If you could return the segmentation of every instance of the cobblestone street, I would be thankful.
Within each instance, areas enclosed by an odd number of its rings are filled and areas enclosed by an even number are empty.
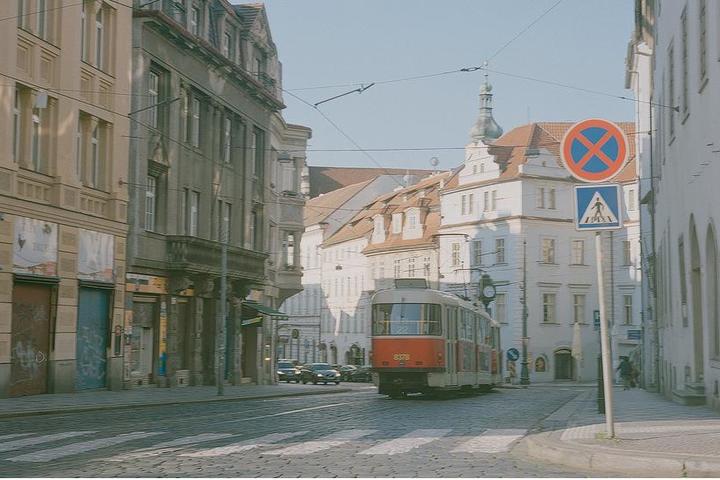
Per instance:
[[[435,400],[418,397],[401,400],[391,400],[376,394],[374,387],[354,385],[351,393],[179,406],[168,406],[30,417],[4,420],[0,437],[0,473],[4,476],[236,476],[263,477],[406,476],[429,477],[482,476],[576,476],[589,474],[540,463],[526,457],[517,442],[526,435],[541,430],[544,420],[587,389],[570,386],[535,387],[531,390],[500,389],[485,395]],[[333,386],[317,386],[330,390]]]

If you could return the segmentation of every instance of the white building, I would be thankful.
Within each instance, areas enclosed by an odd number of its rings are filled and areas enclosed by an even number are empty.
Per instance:
[[[720,121],[715,109],[720,103],[720,27],[720,3],[703,0],[688,2],[655,2],[636,0],[637,28],[629,53],[629,82],[639,99],[650,99],[653,103],[652,109],[638,108],[638,123],[647,126],[653,137],[646,136],[647,148],[642,148],[640,160],[645,176],[654,180],[646,185],[644,198],[649,207],[650,228],[642,231],[653,250],[649,252],[656,295],[648,299],[656,301],[645,310],[654,310],[658,329],[657,356],[651,359],[658,373],[659,387],[665,395],[683,403],[706,403],[720,409],[720,287],[718,264],[716,210],[720,202],[720,192],[717,187],[720,174],[718,129]]]
[[[465,163],[442,191],[441,204],[442,222],[439,235],[442,288],[476,300],[481,273],[490,274],[498,294],[491,306],[493,316],[502,324],[503,350],[514,347],[522,351],[523,296],[526,285],[529,373],[531,382],[595,379],[599,338],[593,327],[593,311],[598,309],[594,240],[593,233],[576,231],[573,221],[573,180],[561,164],[558,153],[560,140],[571,123],[536,123],[516,128],[504,135],[492,118],[490,85],[482,87],[480,117],[471,132],[471,141],[466,148]],[[613,338],[613,358],[616,363],[619,355],[629,355],[638,345],[637,332],[640,328],[640,273],[638,235],[637,183],[632,148],[631,161],[614,180],[623,184],[625,225],[623,230],[604,235],[604,252],[607,264],[606,273],[607,305]],[[514,368],[517,378],[521,374],[519,361],[505,367],[506,376]],[[625,123],[620,125],[628,134],[634,130],[633,124]],[[524,267],[527,281],[523,282]]]
[[[343,346],[352,326],[346,325],[348,316],[354,309],[341,308],[350,300],[337,298],[332,288],[335,278],[346,277],[352,270],[348,267],[342,274],[334,268],[342,261],[344,266],[350,255],[345,249],[331,249],[331,253],[323,251],[322,245],[329,238],[368,203],[379,195],[390,191],[402,181],[402,175],[375,175],[374,178],[340,188],[308,200],[305,205],[304,216],[304,230],[297,255],[301,268],[303,290],[285,301],[280,309],[289,316],[287,322],[281,322],[278,326],[279,342],[277,350],[278,358],[291,358],[303,362],[328,361],[345,363],[345,349],[338,356],[338,343],[335,339],[335,332],[343,331]],[[320,333],[321,321],[325,334],[333,333],[330,340]],[[352,279],[359,282],[360,275],[353,270]],[[364,266],[353,269],[365,271]],[[306,192],[311,189],[306,182]],[[353,258],[358,257],[358,249]],[[342,319],[343,327],[338,324]],[[337,319],[332,315],[337,312]]]

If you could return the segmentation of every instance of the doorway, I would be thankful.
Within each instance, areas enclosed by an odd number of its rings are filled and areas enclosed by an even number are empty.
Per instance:
[[[20,396],[47,393],[49,348],[50,344],[50,319],[52,287],[44,285],[18,283],[13,285],[13,297],[11,328],[11,359],[9,396]]]
[[[76,365],[76,390],[98,389],[106,387],[107,356],[110,291],[105,289],[89,288],[81,287],[79,294],[78,311]]]
[[[133,318],[131,339],[130,370],[131,376],[135,380],[142,380],[142,383],[150,383],[153,381],[155,344],[155,320],[157,316],[157,303],[154,298],[144,297],[137,297],[133,299]]]
[[[569,349],[561,349],[556,351],[554,355],[555,373],[555,380],[575,380],[575,375],[574,360]]]

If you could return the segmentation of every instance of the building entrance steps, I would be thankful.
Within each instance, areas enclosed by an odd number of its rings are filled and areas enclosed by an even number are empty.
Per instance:
[[[196,386],[181,388],[148,388],[113,391],[101,390],[97,391],[61,394],[46,394],[0,399],[0,419],[14,417],[102,410],[122,409],[168,405],[235,401],[264,399],[268,398],[346,393],[358,388],[358,386],[348,387],[332,385],[317,385],[309,386],[285,384],[276,385],[242,385],[238,386],[224,385],[224,396],[218,396],[216,386]]]
[[[704,406],[691,407],[674,403],[656,394],[637,389],[625,391],[616,388],[614,394],[616,418],[615,439],[606,438],[605,417],[597,413],[596,390],[585,392],[545,419],[543,426],[547,431],[526,437],[524,441],[528,454],[544,461],[598,472],[617,473],[629,476],[720,476],[720,414]],[[560,423],[566,423],[562,429]]]

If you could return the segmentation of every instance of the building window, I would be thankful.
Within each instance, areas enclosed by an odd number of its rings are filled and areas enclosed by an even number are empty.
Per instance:
[[[200,11],[197,6],[193,6],[190,11],[190,16],[189,20],[190,26],[190,33],[196,36],[199,34],[199,27]]]
[[[80,29],[81,51],[81,60],[86,61],[88,60],[86,35],[87,31],[86,4],[85,0],[83,0],[81,4],[81,24]]]
[[[674,47],[672,43],[668,49],[668,95],[669,103],[671,107],[676,105],[674,75]],[[669,141],[673,140],[675,133],[675,125],[674,108],[667,108],[668,115],[669,135]]]
[[[32,112],[31,148],[32,169],[36,171],[40,171],[43,163],[42,157],[43,153],[41,150],[42,143],[40,138],[41,132],[41,121],[39,108],[34,108]]]
[[[478,266],[482,265],[482,240],[475,240],[472,242],[473,252],[473,265]]]
[[[555,264],[555,239],[546,238],[542,240],[542,262],[548,264]]]
[[[505,250],[505,239],[501,238],[495,239],[495,248],[496,264],[502,264],[506,263]]]
[[[216,222],[218,229],[217,238],[220,243],[230,243],[231,239],[231,204],[218,199],[217,206],[218,217]]]
[[[584,265],[584,240],[572,240],[571,263],[573,265]]]
[[[152,107],[148,109],[148,122],[150,127],[157,129],[158,127],[158,104],[160,100],[160,79],[158,73],[150,70],[148,80],[148,92],[149,106]]]
[[[264,167],[265,151],[264,136],[264,132],[256,128],[253,133],[254,155],[254,168],[253,172],[256,178],[260,179],[263,177]]]
[[[543,323],[556,323],[555,305],[556,305],[556,294],[543,294]]]
[[[232,155],[232,120],[227,115],[224,120],[223,141],[223,157],[224,163],[228,164],[231,163]]]
[[[681,56],[682,78],[681,92],[682,98],[682,113],[687,114],[689,106],[688,103],[689,99],[688,94],[688,36],[687,13],[687,5],[683,10],[681,16]]]
[[[623,241],[622,243],[623,261],[623,265],[628,266],[632,264],[631,249],[631,242],[629,241]]]
[[[468,213],[467,200],[468,200],[467,195],[462,195],[461,198],[461,213],[462,215],[466,215]]]
[[[498,322],[503,323],[507,323],[507,297],[505,293],[497,293],[495,297],[495,318]]]
[[[408,216],[408,229],[412,230],[417,228],[418,224],[418,220],[417,213],[409,213]]]
[[[191,103],[190,135],[189,136],[192,146],[196,147],[200,147],[200,116],[201,104],[199,98],[192,98]]]
[[[624,308],[623,319],[625,325],[633,325],[633,295],[623,295],[623,302]]]
[[[489,191],[485,191],[483,195],[484,205],[483,211],[487,213],[490,209],[489,194],[490,193]]]
[[[416,258],[412,257],[408,259],[408,277],[413,278],[415,277],[415,259]]]
[[[544,187],[540,187],[537,189],[536,198],[536,207],[539,209],[544,209],[545,207],[545,203],[544,199],[545,195],[545,191]]]
[[[191,236],[198,236],[198,221],[200,201],[200,193],[195,191],[190,191],[189,212],[189,229],[188,234]]]
[[[490,206],[491,211],[496,211],[497,207],[497,190],[492,190],[491,195],[491,208]]]
[[[424,274],[425,278],[429,278],[430,274],[430,258],[428,257],[424,257],[423,264]]]
[[[474,194],[469,194],[468,197],[468,214],[473,214],[474,210]]]
[[[636,206],[636,201],[635,190],[633,189],[629,189],[628,194],[628,210],[631,211],[635,211],[637,207]]]
[[[16,87],[14,96],[13,119],[13,143],[12,147],[13,151],[13,157],[14,161],[19,163],[20,149],[22,129],[22,105],[21,92],[19,87]]]
[[[230,47],[232,42],[232,38],[229,32],[226,31],[223,36],[223,41],[222,52],[225,57],[230,58]]]
[[[552,188],[548,190],[548,208],[551,209],[556,209],[556,192],[555,188]]]
[[[18,0],[18,10],[17,15],[18,27],[27,29],[27,20],[28,14],[27,10],[28,4],[28,0]]]
[[[157,178],[153,176],[149,175],[146,178],[145,203],[145,230],[150,231],[155,231],[156,227],[156,218],[157,196]]]
[[[78,117],[75,141],[75,174],[77,179],[82,181],[82,165],[84,156],[83,141],[83,124],[82,115],[78,113]]]
[[[401,261],[397,259],[395,260],[394,261],[394,278],[400,278],[401,276]]]
[[[36,0],[36,21],[37,19],[36,32],[37,36],[41,38],[46,39],[47,27],[47,0]]]
[[[102,69],[104,68],[104,47],[105,49],[104,40],[105,33],[104,16],[104,8],[98,7],[96,12],[95,21],[96,38],[95,43],[95,52],[96,56],[95,61],[97,68]]]
[[[699,49],[700,59],[699,63],[700,71],[700,76],[701,88],[707,78],[707,29],[706,6],[706,0],[699,0],[699,31],[700,35],[699,42]]]
[[[295,234],[291,232],[287,232],[285,235],[285,267],[294,267],[295,263]]]
[[[583,294],[573,294],[573,323],[585,323],[585,312],[586,296]]]
[[[401,233],[402,229],[402,215],[403,214],[399,213],[397,214],[393,214],[392,219],[392,233],[395,234]]]
[[[451,258],[452,262],[451,265],[454,266],[459,266],[460,264],[460,243],[452,243],[451,246]]]

